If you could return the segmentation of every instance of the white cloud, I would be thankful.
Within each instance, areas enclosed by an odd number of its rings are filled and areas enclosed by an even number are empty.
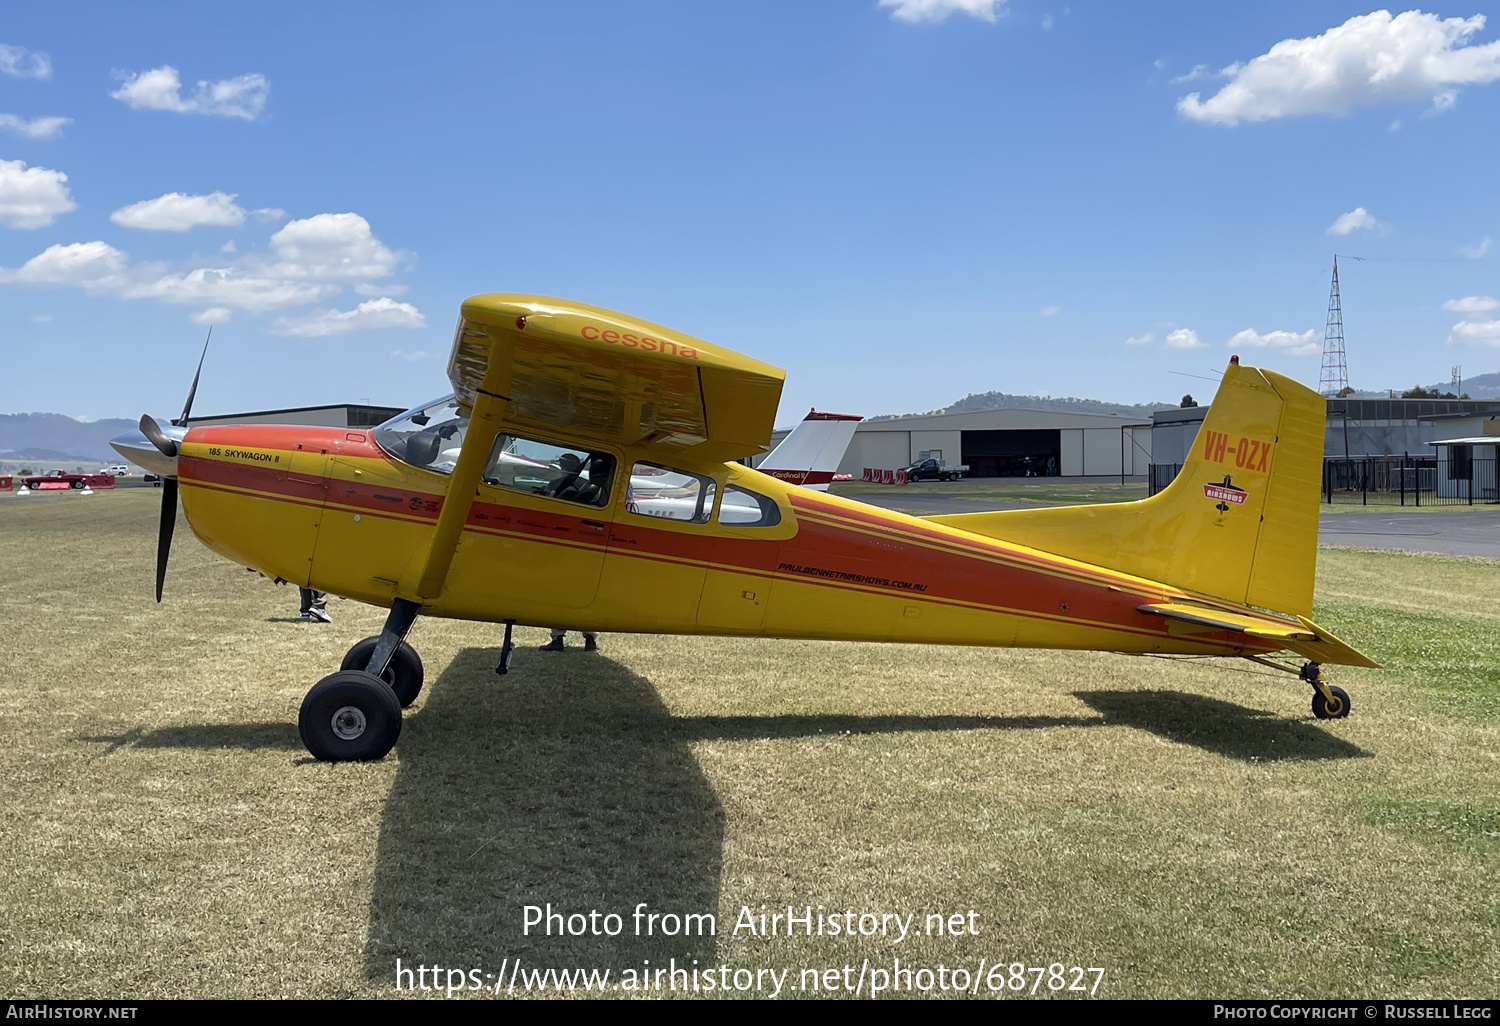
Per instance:
[[[1460,253],[1465,257],[1471,259],[1478,259],[1484,257],[1488,252],[1491,246],[1492,242],[1491,237],[1487,236],[1477,244],[1460,247]]]
[[[1236,70],[1231,81],[1206,101],[1197,92],[1178,100],[1177,111],[1193,120],[1227,125],[1294,115],[1343,112],[1356,105],[1383,102],[1432,100],[1437,111],[1451,106],[1458,86],[1489,83],[1500,77],[1500,42],[1471,46],[1463,45],[1486,25],[1484,15],[1447,19],[1412,9],[1393,17],[1387,10],[1354,17],[1316,37],[1283,40]]]
[[[210,307],[192,314],[190,318],[194,323],[212,325],[221,324],[229,322],[232,316],[232,311],[224,307]]]
[[[1358,207],[1353,210],[1341,215],[1326,230],[1326,234],[1332,235],[1345,236],[1357,230],[1377,228],[1379,222],[1363,207]]]
[[[120,292],[124,298],[150,298],[177,305],[215,305],[255,311],[307,304],[329,298],[340,291],[336,285],[287,280],[278,277],[261,275],[236,267],[199,268],[180,274],[168,274],[131,283]]]
[[[1485,313],[1500,308],[1500,301],[1493,297],[1468,296],[1460,299],[1450,300],[1443,304],[1444,309],[1465,314],[1472,314]]]
[[[1217,71],[1206,64],[1198,64],[1185,74],[1174,77],[1169,80],[1169,84],[1179,84],[1196,81],[1227,77],[1239,71],[1240,65],[1234,64]]]
[[[384,277],[394,272],[399,257],[374,236],[367,221],[356,213],[325,214],[292,221],[271,236],[271,243],[280,261],[273,267],[276,274],[287,278],[333,280],[366,279]]]
[[[1482,320],[1476,319],[1464,321],[1454,325],[1448,340],[1449,343],[1454,343],[1500,347],[1500,320],[1494,319]]]
[[[1134,346],[1153,342],[1155,337],[1153,332],[1148,332],[1142,335],[1129,337],[1125,340],[1125,344]]]
[[[954,13],[962,13],[992,23],[996,21],[998,16],[1004,14],[1007,0],[879,0],[880,8],[892,8],[892,19],[914,23],[926,21],[941,22]]]
[[[1401,131],[1402,123],[1400,119],[1395,119],[1388,125],[1387,132],[1394,133]]]
[[[277,208],[258,208],[249,212],[258,219],[264,222],[279,220],[283,218],[285,214],[284,210]]]
[[[1052,14],[1048,13],[1042,16],[1041,21],[1041,26],[1044,31],[1050,31],[1054,25]]]
[[[68,177],[65,173],[40,167],[27,167],[26,162],[0,160],[0,222],[12,228],[33,229],[50,225],[57,216],[75,210],[76,206],[65,184]]]
[[[51,246],[16,270],[0,268],[0,282],[39,286],[70,286],[92,291],[103,291],[120,288],[126,283],[127,254],[100,241]]]
[[[198,225],[219,226],[238,226],[245,220],[245,211],[233,202],[235,195],[217,191],[206,195],[189,195],[178,192],[168,193],[154,199],[142,201],[118,209],[109,217],[114,223],[123,227],[159,231],[185,232]]]
[[[1163,347],[1171,349],[1192,349],[1206,347],[1207,344],[1200,341],[1195,331],[1190,329],[1179,328],[1170,332],[1165,338]]]
[[[432,358],[433,359],[440,358],[446,355],[442,353],[419,350],[410,352],[399,350],[393,350],[390,355],[393,358],[403,359],[409,361]]]
[[[49,55],[43,52],[31,51],[23,47],[0,44],[0,72],[10,77],[25,78],[47,79],[51,77],[52,69]]]
[[[408,286],[395,284],[382,284],[362,283],[354,286],[353,291],[360,295],[374,297],[404,295],[408,290]]]
[[[1061,307],[1057,306],[1048,306],[1041,309],[1040,315],[1044,317],[1050,317],[1055,315],[1060,312]]]
[[[49,139],[61,137],[64,126],[72,123],[72,118],[51,116],[28,119],[12,114],[0,113],[0,129],[8,130],[29,139]]]
[[[1315,354],[1320,351],[1320,344],[1313,329],[1299,334],[1277,329],[1262,335],[1250,328],[1239,332],[1229,339],[1227,345],[1232,348],[1274,348],[1294,356],[1303,356]]]
[[[1454,325],[1447,342],[1454,343],[1500,347],[1500,321],[1487,315],[1500,308],[1500,299],[1488,296],[1470,296],[1447,301],[1443,305],[1444,309],[1463,314],[1464,320]]]
[[[385,328],[419,328],[425,326],[425,318],[413,305],[386,298],[379,298],[361,303],[352,311],[320,310],[303,317],[278,319],[270,329],[275,334],[300,337],[320,337],[345,333],[357,330]]]
[[[255,251],[236,258],[230,246],[217,266],[170,265],[161,261],[131,264],[127,254],[101,241],[53,246],[16,269],[0,268],[0,283],[35,287],[53,285],[72,286],[125,299],[150,299],[169,304],[206,308],[200,317],[224,316],[223,311],[240,310],[258,312],[327,302],[352,283],[363,294],[380,294],[352,311],[322,310],[300,321],[284,321],[297,334],[329,334],[372,326],[422,323],[416,308],[389,298],[405,291],[405,286],[371,284],[370,279],[393,273],[402,255],[387,248],[371,231],[368,222],[356,213],[324,214],[291,223],[271,236],[271,251]],[[202,198],[174,194],[118,211],[127,223],[164,227],[227,220],[235,210],[232,196],[221,193]]]
[[[53,315],[49,314],[37,314],[32,316],[32,321],[38,323],[47,323],[53,321]]]
[[[115,73],[124,83],[109,96],[125,103],[131,108],[214,115],[254,120],[263,112],[269,93],[269,82],[262,74],[254,73],[218,81],[200,80],[193,94],[185,99],[181,94],[182,86],[177,69],[171,66],[164,66],[138,73],[122,72]]]
[[[219,252],[226,255],[231,255],[237,252],[237,246],[234,240],[230,239],[220,247]]]

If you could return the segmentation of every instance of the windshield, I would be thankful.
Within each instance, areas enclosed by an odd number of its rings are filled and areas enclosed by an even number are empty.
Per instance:
[[[469,421],[470,411],[459,406],[452,395],[398,416],[375,428],[373,434],[378,445],[393,457],[416,467],[444,474],[451,474],[458,460]]]

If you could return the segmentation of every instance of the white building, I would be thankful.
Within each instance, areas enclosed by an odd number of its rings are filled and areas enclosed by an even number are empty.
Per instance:
[[[865,469],[896,470],[928,457],[950,464],[968,464],[970,477],[1044,476],[1050,465],[1056,476],[1142,476],[1151,462],[1151,420],[1109,415],[1055,412],[1010,408],[966,413],[914,415],[860,423],[838,471],[860,480]]]

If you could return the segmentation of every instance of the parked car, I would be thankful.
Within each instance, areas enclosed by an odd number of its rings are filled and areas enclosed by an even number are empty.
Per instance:
[[[965,465],[947,465],[934,458],[917,461],[906,469],[906,478],[908,482],[920,481],[924,479],[933,480],[949,481],[961,479],[969,467]]]

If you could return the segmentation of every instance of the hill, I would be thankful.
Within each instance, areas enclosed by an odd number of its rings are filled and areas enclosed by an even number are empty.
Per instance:
[[[1028,395],[1017,395],[994,391],[978,394],[971,394],[947,407],[928,412],[932,414],[970,413],[996,409],[1023,409],[1056,412],[1116,415],[1147,419],[1154,411],[1179,408],[1177,403],[1119,404],[1090,399]],[[911,414],[877,416],[866,419],[873,421],[886,420]]]
[[[118,462],[118,457],[108,445],[108,440],[135,428],[137,423],[124,419],[110,419],[86,422],[56,413],[0,414],[0,457],[54,460],[68,458]]]

